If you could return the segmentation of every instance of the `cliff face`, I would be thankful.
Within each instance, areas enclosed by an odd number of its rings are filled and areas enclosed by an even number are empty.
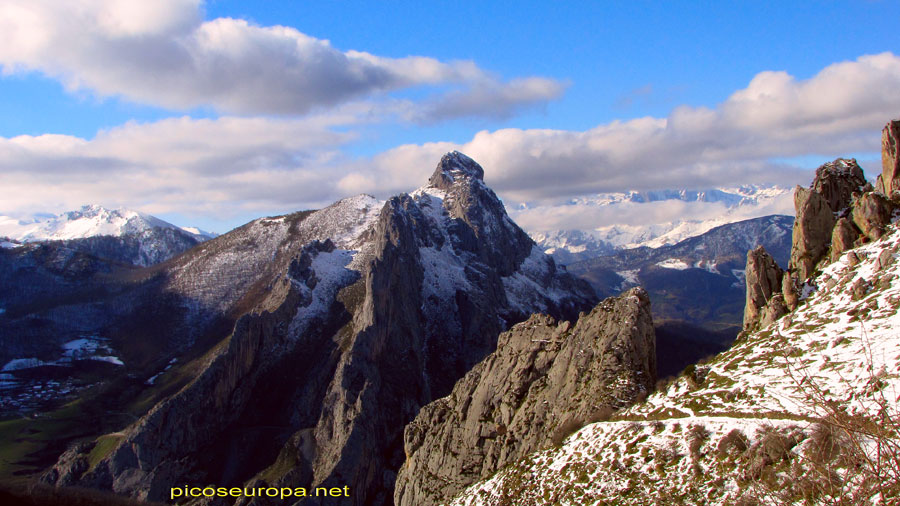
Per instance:
[[[496,350],[477,365],[457,383],[450,395],[425,406],[404,431],[404,445],[407,458],[398,476],[394,500],[398,506],[438,504],[450,499],[474,482],[489,477],[498,470],[532,452],[542,449],[588,422],[611,414],[613,410],[629,405],[642,394],[649,392],[655,381],[656,360],[654,335],[648,295],[641,288],[635,288],[618,297],[605,300],[587,314],[583,314],[574,325],[567,321],[557,323],[552,317],[535,315],[500,336]]]
[[[483,181],[483,169],[463,154],[451,153],[442,158],[427,187],[387,200],[373,219],[344,220],[342,211],[329,218],[314,214],[300,224],[322,239],[306,243],[268,285],[258,290],[266,296],[236,322],[231,336],[201,359],[199,376],[180,391],[154,407],[145,417],[114,437],[117,443],[99,456],[96,444],[66,453],[44,479],[50,483],[95,486],[150,500],[167,499],[169,487],[193,483],[213,483],[224,486],[349,487],[350,497],[321,499],[330,504],[390,504],[396,471],[403,462],[402,430],[423,404],[448,393],[458,378],[495,348],[498,333],[536,311],[567,318],[594,304],[590,287],[564,272],[538,250],[524,232],[508,218],[499,200]],[[203,275],[202,263],[191,271]],[[241,301],[240,292],[229,296]],[[84,465],[89,453],[93,464]]]

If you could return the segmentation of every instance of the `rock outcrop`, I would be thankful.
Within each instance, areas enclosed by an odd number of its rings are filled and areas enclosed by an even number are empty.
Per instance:
[[[893,197],[894,193],[900,191],[900,120],[889,121],[882,131],[882,172],[878,177],[876,183],[876,190],[891,198]]]
[[[861,236],[859,230],[848,217],[842,217],[836,222],[832,232],[830,252],[829,260],[833,262],[844,252],[853,248],[857,239]]]
[[[68,453],[44,478],[50,483],[100,487],[142,499],[166,500],[170,486],[214,483],[221,486],[349,487],[350,497],[307,498],[302,504],[382,505],[392,503],[395,474],[403,462],[403,428],[427,402],[448,394],[458,379],[495,349],[499,333],[537,311],[567,319],[592,306],[596,300],[588,285],[557,267],[507,216],[501,202],[483,182],[483,168],[462,153],[445,154],[426,188],[388,199],[373,220],[355,218],[356,203],[316,212],[294,229],[313,228],[317,234],[335,238],[307,242],[267,286],[257,288],[267,295],[237,321],[230,337],[197,361],[198,377],[116,437],[104,454],[91,454],[92,466],[83,466],[85,449]],[[243,499],[255,505],[260,499]]]
[[[758,249],[748,253],[746,270],[747,296],[744,317],[744,331],[762,327],[797,307],[799,302],[798,289],[813,276],[821,261],[833,262],[844,252],[861,244],[881,238],[891,221],[896,205],[883,194],[893,194],[897,175],[897,144],[900,137],[900,121],[891,121],[883,130],[883,171],[874,190],[865,179],[862,171],[855,159],[837,159],[818,168],[810,188],[797,187],[794,196],[796,213],[788,272],[783,273],[765,252]],[[780,291],[774,289],[772,279],[784,275]]]
[[[862,171],[855,159],[838,159],[818,167],[812,185],[808,189],[798,186],[795,190],[794,199],[796,215],[793,233],[792,250],[789,268],[795,277],[802,281],[808,279],[814,272],[816,264],[826,255],[832,238],[832,231],[837,219],[848,216],[854,197],[872,189],[865,179]]]
[[[854,195],[871,189],[871,185],[866,181],[863,171],[855,159],[847,159],[839,158],[832,162],[826,163],[818,168],[810,188],[823,197],[836,216],[845,216]]]
[[[766,321],[776,319],[786,313],[784,297],[784,272],[762,246],[760,246],[748,252],[745,274],[746,278],[746,303],[744,312],[743,327],[745,331],[753,330],[760,327]]]
[[[397,506],[428,506],[448,500],[474,482],[487,477],[505,466],[532,452],[544,448],[585,424],[611,414],[613,410],[626,406],[651,389],[655,380],[655,341],[648,296],[644,290],[636,287],[618,297],[605,300],[573,324],[543,315],[535,315],[500,336],[497,350],[477,365],[457,383],[450,395],[425,406],[405,429],[404,442],[407,459],[398,476],[394,500]]]
[[[801,279],[806,280],[813,272],[815,266],[828,250],[831,232],[835,222],[834,213],[824,197],[816,191],[798,186],[795,190],[794,199],[796,214],[793,232],[790,268]]]
[[[867,240],[872,241],[879,239],[884,233],[886,225],[890,224],[892,207],[891,202],[884,196],[875,192],[868,192],[859,196],[853,203],[851,216],[854,223],[858,228]]]

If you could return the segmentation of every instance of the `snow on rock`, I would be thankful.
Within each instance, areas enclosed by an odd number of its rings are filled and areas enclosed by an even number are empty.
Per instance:
[[[354,251],[335,249],[329,252],[323,250],[314,255],[310,268],[318,281],[311,290],[306,284],[291,278],[291,283],[298,289],[305,294],[309,303],[299,308],[291,323],[290,335],[299,336],[308,326],[314,324],[318,319],[324,319],[324,315],[334,301],[339,290],[353,281],[358,277],[358,273],[347,268],[354,256]]]
[[[300,229],[318,240],[331,239],[337,247],[349,250],[355,250],[359,248],[364,240],[364,232],[373,228],[384,202],[366,194],[361,194],[356,196],[343,199],[321,210],[317,211],[301,222]]]
[[[17,359],[14,359],[6,363],[0,371],[4,372],[39,367],[50,364],[35,358],[21,358]]]
[[[125,365],[120,359],[113,355],[106,341],[96,336],[88,336],[67,342],[62,345],[62,356],[56,360],[44,361],[34,358],[23,358],[11,360],[3,367],[2,371],[11,371],[46,366],[69,366],[73,361],[82,360],[102,361],[118,365]]]
[[[741,288],[746,286],[746,269],[731,269],[732,274],[736,280],[733,286]]]
[[[522,308],[537,308],[543,311],[547,311],[546,299],[558,302],[571,295],[570,292],[551,285],[547,285],[546,281],[552,278],[558,268],[546,254],[536,244],[532,249],[530,255],[525,259],[517,272],[502,279],[511,307]]]

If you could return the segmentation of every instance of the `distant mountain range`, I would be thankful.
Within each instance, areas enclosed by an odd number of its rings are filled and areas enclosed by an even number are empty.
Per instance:
[[[657,327],[658,372],[661,377],[677,373],[683,368],[703,357],[725,350],[740,331],[745,297],[745,267],[748,250],[762,244],[782,267],[787,265],[791,248],[793,217],[776,215],[721,225],[702,234],[670,245],[625,249],[568,264],[568,271],[588,281],[601,298],[617,295],[635,286],[642,286],[650,295],[654,321]]]
[[[110,209],[97,205],[86,205],[77,210],[67,212],[53,216],[39,215],[26,220],[17,219],[7,216],[0,216],[0,237],[5,237],[20,242],[27,242],[80,239],[98,236],[119,236],[141,233],[154,228],[172,229],[184,232],[200,240],[207,240],[218,235],[193,228],[182,228],[147,214],[124,208]]]
[[[0,246],[8,249],[43,243],[54,243],[65,248],[95,256],[102,259],[140,266],[152,265],[166,260],[216,236],[195,228],[182,228],[150,215],[123,208],[111,210],[97,205],[85,205],[79,210],[48,216],[44,215],[22,220],[6,216],[0,216]]]
[[[716,227],[730,223],[773,214],[788,214],[792,211],[791,189],[772,185],[746,185],[737,187],[700,190],[669,190],[642,192],[607,193],[572,200],[569,205],[577,207],[587,214],[603,209],[608,211],[621,210],[621,219],[608,223],[597,223],[595,228],[534,231],[530,235],[544,250],[559,262],[566,264],[612,253],[617,250],[646,246],[654,248],[677,243],[687,238],[700,235]],[[673,214],[670,219],[656,219],[656,213],[641,224],[627,224],[636,220],[630,217],[649,210],[655,205],[668,202],[720,204],[722,212],[712,217],[693,217]]]

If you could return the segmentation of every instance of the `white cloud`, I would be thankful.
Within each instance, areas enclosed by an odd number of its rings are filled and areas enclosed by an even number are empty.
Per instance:
[[[226,218],[250,210],[262,213],[264,209],[327,204],[335,197],[332,175],[325,169],[341,146],[353,138],[351,134],[334,132],[329,118],[315,117],[298,120],[224,117],[215,120],[185,118],[168,119],[148,124],[130,123],[101,133],[89,140],[61,135],[22,136],[0,140],[0,184],[4,189],[4,212],[63,211],[91,202],[137,208],[150,212],[179,212],[196,215],[206,213]]]
[[[822,162],[852,153],[876,153],[880,147],[880,128],[900,113],[900,59],[889,52],[829,66],[810,79],[800,80],[783,73],[763,72],[717,107],[678,107],[665,118],[643,118],[607,123],[586,131],[504,129],[478,132],[466,143],[440,142],[400,146],[368,158],[354,159],[347,155],[344,148],[357,137],[359,125],[383,114],[403,114],[404,104],[385,104],[384,110],[367,102],[351,102],[326,114],[287,119],[225,117],[207,120],[174,118],[147,124],[130,123],[98,134],[92,140],[56,135],[0,139],[0,185],[5,193],[0,214],[29,211],[64,211],[89,202],[134,207],[148,212],[225,217],[269,214],[321,206],[348,195],[366,192],[382,197],[422,186],[442,154],[457,148],[484,165],[486,182],[512,207],[521,202],[531,203],[534,219],[593,223],[613,218],[604,215],[576,216],[563,205],[573,197],[603,192],[681,188],[698,189],[752,183],[808,184],[811,173],[777,160],[793,158],[820,158]],[[660,205],[659,213],[715,213],[714,207],[677,209]],[[424,61],[422,73],[437,72]]]
[[[623,202],[612,205],[547,205],[515,210],[510,210],[510,214],[519,225],[531,232],[541,232],[573,229],[590,230],[609,225],[643,226],[669,223],[685,220],[707,221],[720,219],[727,215],[730,221],[737,221],[775,214],[794,215],[793,197],[790,192],[756,205],[747,205],[728,209],[725,204],[718,202],[663,200],[643,203],[631,202]]]
[[[0,0],[0,63],[5,73],[38,71],[61,80],[71,90],[90,90],[101,96],[121,96],[134,101],[181,110],[207,105],[228,113],[294,115],[410,87],[437,85],[460,88],[450,94],[429,99],[425,110],[416,112],[417,119],[427,122],[464,115],[508,116],[520,109],[560,97],[562,86],[551,79],[527,78],[503,82],[467,61],[443,62],[427,57],[386,58],[359,51],[339,51],[326,40],[317,39],[287,26],[258,26],[239,19],[223,18],[203,21],[201,0],[85,0],[60,2],[52,0]]]
[[[889,52],[828,66],[810,79],[799,80],[783,72],[761,72],[750,83],[714,108],[680,106],[664,118],[649,117],[603,124],[587,131],[505,129],[480,132],[464,144],[442,144],[440,149],[458,149],[472,156],[486,168],[485,180],[509,202],[549,202],[592,193],[670,188],[698,189],[754,182],[780,182],[787,184],[804,181],[810,176],[774,159],[819,155],[823,161],[856,152],[877,152],[880,148],[879,131],[887,121],[900,115],[900,58]],[[413,186],[420,180],[400,180],[397,174],[410,174],[405,164],[435,155],[435,144],[403,146],[379,155],[374,163],[361,167],[375,186],[391,179],[392,187]]]

